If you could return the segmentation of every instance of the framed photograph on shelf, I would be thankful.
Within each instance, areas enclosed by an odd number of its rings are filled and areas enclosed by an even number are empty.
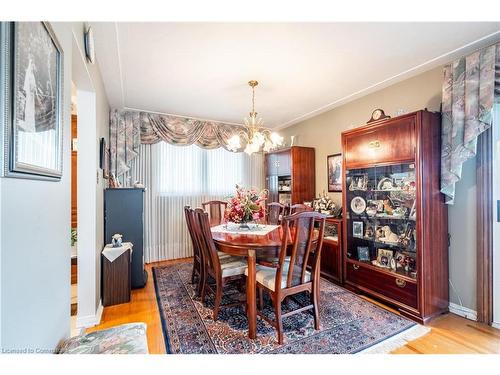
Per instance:
[[[369,262],[370,260],[370,256],[369,247],[363,246],[358,246],[357,249],[358,260],[362,262]]]
[[[379,248],[377,254],[377,260],[378,266],[386,268],[390,268],[391,261],[393,257],[393,251],[391,250]]]
[[[342,192],[342,154],[338,154],[328,155],[327,158],[327,165],[328,187],[328,192]]]
[[[363,238],[363,222],[361,221],[353,221],[352,226],[353,224],[353,237]]]
[[[45,22],[2,22],[0,26],[0,59],[4,62],[0,74],[0,98],[2,110],[0,132],[1,140],[4,145],[2,175],[8,177],[51,180],[60,180],[62,175],[63,145],[62,141],[63,129],[62,107],[63,101],[63,51],[49,23]]]
[[[366,191],[368,186],[368,175],[364,174],[358,174],[360,175],[355,175],[351,176],[350,181],[349,190],[352,191],[358,191],[356,190],[362,191]]]

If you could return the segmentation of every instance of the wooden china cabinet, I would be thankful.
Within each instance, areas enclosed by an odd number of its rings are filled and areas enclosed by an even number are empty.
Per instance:
[[[279,202],[286,205],[301,203],[305,201],[313,201],[315,194],[315,153],[314,148],[294,146],[268,153],[265,156],[266,187],[269,192],[268,203],[273,202]]]
[[[352,290],[368,294],[396,307],[401,314],[422,323],[448,310],[448,253],[447,208],[439,191],[440,153],[440,114],[422,110],[395,118],[371,122],[367,125],[342,133],[344,189],[343,196],[344,285]]]

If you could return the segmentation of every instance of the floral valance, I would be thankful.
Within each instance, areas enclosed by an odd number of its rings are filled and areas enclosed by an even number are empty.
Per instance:
[[[242,126],[175,116],[146,112],[112,110],[110,116],[110,136],[111,172],[118,177],[130,170],[130,163],[137,155],[140,144],[152,144],[162,141],[175,145],[184,146],[195,144],[201,148],[212,149],[223,147],[227,149],[227,141],[233,135],[246,130]]]
[[[453,204],[455,193],[455,183],[461,179],[463,162],[475,156],[476,152],[477,140],[480,134],[492,126],[493,103],[500,97],[500,43],[476,52],[466,57],[461,58],[444,67],[444,78],[442,90],[442,134],[441,165],[441,192],[445,194],[447,203]]]

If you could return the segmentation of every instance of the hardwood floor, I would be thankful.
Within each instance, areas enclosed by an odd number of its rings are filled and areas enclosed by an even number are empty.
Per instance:
[[[500,353],[500,331],[487,325],[468,320],[450,313],[433,320],[428,326],[432,328],[430,333],[394,351],[395,354],[447,354]],[[146,269],[148,273],[148,281],[146,287],[142,289],[132,290],[131,302],[104,308],[101,324],[86,331],[88,332],[111,327],[116,325],[133,322],[145,322],[148,327],[148,344],[150,353],[155,354],[165,353],[165,348],[160,318],[156,298],[151,267],[183,262],[187,260],[180,260],[159,262],[146,265]],[[378,305],[393,311],[382,304],[365,297]]]
[[[156,297],[152,272],[152,267],[170,264],[185,262],[186,260],[180,259],[180,260],[151,263],[146,265],[146,269],[148,273],[148,280],[146,286],[140,289],[133,289],[131,295],[131,302],[123,304],[105,307],[102,316],[100,325],[87,329],[87,332],[103,329],[126,323],[139,322],[143,322],[147,324],[147,330],[148,346],[150,354],[162,354],[166,353],[160,317]]]

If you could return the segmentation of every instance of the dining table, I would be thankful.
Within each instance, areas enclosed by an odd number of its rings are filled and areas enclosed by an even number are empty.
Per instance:
[[[256,270],[257,258],[274,257],[278,257],[283,238],[284,230],[282,226],[276,225],[260,225],[260,230],[266,231],[265,234],[250,230],[246,232],[238,231],[232,232],[224,229],[227,227],[224,224],[212,227],[212,237],[219,251],[232,255],[246,257],[247,261],[248,272],[246,282],[246,296],[248,327],[248,336],[252,339],[256,339],[256,324],[257,320],[256,301]],[[290,237],[293,233],[293,228],[288,231]]]

